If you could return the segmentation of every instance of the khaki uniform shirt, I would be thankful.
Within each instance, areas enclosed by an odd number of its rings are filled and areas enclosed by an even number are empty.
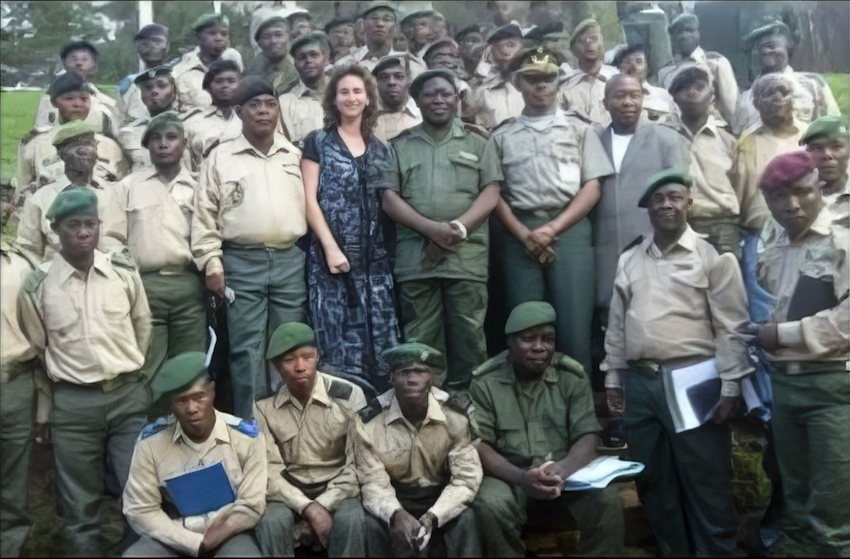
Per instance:
[[[471,206],[485,187],[503,180],[501,167],[493,145],[479,135],[466,129],[459,120],[455,120],[451,132],[438,143],[419,126],[399,136],[392,143],[397,174],[390,187],[420,214],[430,219],[448,221],[458,218]],[[487,220],[478,229],[469,231],[465,241],[455,246],[456,253],[443,251],[440,262],[427,264],[423,261],[424,249],[431,241],[413,230],[397,224],[397,237],[395,257],[395,272],[398,282],[434,278],[486,281],[488,276],[488,251],[489,237]]]
[[[29,261],[2,240],[0,246],[0,384],[4,384],[17,376],[22,372],[22,365],[33,360],[37,355],[37,350],[22,331],[18,319],[18,299],[26,278],[32,271],[33,267]]]
[[[558,109],[550,122],[522,115],[514,121],[506,123],[494,130],[490,139],[500,160],[504,177],[503,197],[512,210],[547,217],[560,212],[575,196],[583,184],[590,180],[613,174],[614,170],[597,133],[584,121],[574,114],[566,113]],[[541,131],[536,128],[541,126],[549,122]]]
[[[60,159],[57,149],[52,143],[56,133],[57,127],[36,129],[36,135],[20,145],[18,155],[18,172],[16,190],[17,203],[21,205],[38,189],[63,177],[65,171],[64,162]],[[100,134],[95,134],[98,161],[95,165],[94,177],[102,182],[116,182],[126,176],[130,169],[130,162],[125,156],[119,144],[111,138]]]
[[[730,132],[722,126],[722,122],[718,122],[713,115],[709,115],[706,124],[694,134],[680,120],[668,121],[665,125],[677,131],[689,146],[689,174],[693,182],[691,190],[693,205],[689,214],[693,217],[726,218],[740,216],[742,194],[736,190],[740,185],[735,174],[735,159],[737,152],[737,142]],[[746,221],[747,215],[742,218]]]
[[[396,112],[383,108],[377,112],[374,130],[375,136],[382,141],[388,141],[397,136],[402,132],[417,125],[422,123],[422,118],[421,113],[413,98],[409,97],[405,105],[400,112]]]
[[[189,556],[197,556],[206,528],[226,522],[238,532],[254,528],[266,510],[265,492],[268,477],[264,449],[264,435],[256,431],[256,424],[216,410],[216,422],[208,441],[196,443],[183,433],[179,423],[170,415],[170,424],[163,419],[145,428],[137,441],[123,495],[123,512],[131,526],[140,535],[146,535]],[[221,462],[236,496],[235,501],[205,515],[171,518],[163,509],[163,495],[167,495],[164,480]]]
[[[25,253],[35,262],[49,262],[61,248],[58,235],[52,228],[46,216],[50,207],[60,192],[72,186],[65,176],[61,180],[54,182],[38,190],[24,205],[21,211],[15,246]],[[125,207],[121,201],[120,192],[114,183],[103,184],[94,180],[91,184],[84,187],[94,191],[98,198],[98,214],[101,221],[99,249],[107,254],[122,250],[126,244],[127,234],[127,225]]]
[[[593,78],[583,71],[577,68],[563,80],[558,95],[561,108],[565,110],[574,110],[592,122],[606,127],[611,121],[610,115],[603,104],[605,86],[609,78],[619,73],[617,69],[612,66],[603,64],[597,75]]]
[[[223,269],[220,258],[222,242],[231,242],[243,245],[262,245],[270,248],[289,249],[307,230],[305,196],[300,167],[300,151],[281,135],[276,135],[268,154],[263,154],[253,147],[244,136],[223,143],[214,149],[203,165],[192,228],[192,249],[198,269],[207,273]]]
[[[144,104],[141,97],[141,91],[136,84],[131,82],[126,92],[118,97],[117,106],[118,104],[119,126],[125,126],[139,119],[150,118],[148,109]]]
[[[353,50],[352,53],[337,60],[333,65],[335,68],[355,64],[362,66],[371,72],[377,65],[381,57],[377,56],[369,56],[369,51],[368,47],[364,45],[358,49]],[[409,80],[412,80],[427,69],[425,65],[415,59],[408,57]]]
[[[278,94],[287,93],[300,82],[299,77],[291,59],[287,56],[277,63],[272,63],[264,56],[261,54],[253,60],[252,68],[248,73],[252,75],[258,75],[263,77],[272,83]]]
[[[828,208],[836,217],[847,218],[850,213],[850,179],[849,177],[841,191],[831,194],[823,194],[824,206]]]
[[[192,51],[186,53],[177,64],[173,66],[172,74],[175,79],[178,88],[179,100],[182,106],[195,106],[206,108],[213,104],[209,92],[203,89],[203,79],[208,68],[204,65],[199,56],[199,48],[197,47]],[[238,51],[228,47],[222,55],[221,59],[227,59],[235,61],[241,70],[243,66],[241,55]]]
[[[715,113],[729,125],[734,127],[735,113],[739,95],[739,90],[733,68],[728,59],[716,52],[707,52],[701,47],[697,47],[689,57],[683,57],[679,54],[676,55],[674,64],[660,68],[658,75],[658,83],[664,90],[668,90],[674,79],[682,70],[695,64],[703,68],[708,72],[715,95],[714,105]]]
[[[811,73],[795,72],[790,65],[786,67],[782,73],[791,78],[795,85],[795,89],[792,95],[793,110],[796,118],[806,125],[823,116],[840,116],[841,112],[828,84],[820,75]],[[752,128],[758,126],[760,122],[760,114],[753,104],[752,90],[748,89],[742,93],[738,101],[735,119],[735,131],[743,136]]]
[[[428,511],[436,517],[437,527],[442,527],[462,513],[475,497],[483,479],[483,470],[470,433],[470,424],[467,417],[442,405],[448,398],[448,394],[432,387],[425,420],[419,430],[404,418],[392,389],[378,397],[382,412],[365,423],[359,415],[356,419],[355,452],[364,508],[389,525],[393,513],[402,507],[396,493],[396,487],[416,489],[443,486],[442,494]]]
[[[561,355],[556,353],[551,364],[546,370],[541,381],[525,386],[518,382],[506,350],[477,370],[470,387],[470,395],[474,403],[474,416],[482,440],[513,464],[521,468],[527,468],[549,460],[558,461],[566,457],[574,444],[585,435],[599,433],[603,430],[596,419],[592,392],[587,376],[582,372],[558,365]]]
[[[116,137],[118,132],[119,124],[116,113],[117,107],[116,101],[111,97],[99,91],[93,84],[89,83],[89,87],[94,91],[91,97],[91,109],[85,121],[94,127],[96,132]],[[40,100],[36,113],[34,128],[47,127],[55,127],[59,125],[59,117],[58,110],[52,104],[49,95],[44,95]]]
[[[650,85],[647,81],[643,83],[644,94],[641,117],[650,121],[662,123],[668,120],[671,116],[675,114],[677,108],[673,99],[666,89]]]
[[[473,118],[475,123],[490,129],[499,125],[507,119],[521,116],[525,105],[522,95],[509,80],[503,79],[499,73],[495,73],[486,78],[483,82],[468,93],[464,101],[463,114],[465,118]]]
[[[781,154],[800,149],[799,140],[806,129],[806,125],[795,119],[795,125],[797,132],[787,137],[776,136],[770,129],[762,125],[743,135],[739,138],[735,166],[735,173],[738,183],[736,189],[739,194],[741,202],[742,226],[759,230],[770,215],[762,193],[758,190],[758,182],[764,169],[772,159]]]
[[[87,273],[78,270],[69,264],[60,254],[56,254],[52,261],[42,264],[34,274],[31,289],[24,289],[19,300],[22,329],[31,342],[43,356],[49,378],[55,382],[63,381],[84,386],[111,380],[121,374],[137,372],[143,365],[151,334],[151,316],[146,295],[138,273],[129,267],[133,263],[127,258],[124,264],[115,264],[103,253],[95,250],[94,263]]]
[[[132,171],[137,171],[141,169],[152,167],[149,149],[142,146],[142,139],[152,118],[146,115],[121,128],[118,138],[119,143],[124,152],[129,158]],[[196,107],[185,111],[168,111],[177,115],[184,123],[189,119],[203,110]],[[188,167],[191,165],[191,156],[188,149],[183,152],[183,164]],[[184,134],[187,142],[191,143],[190,130],[184,126]]]
[[[314,130],[323,128],[324,114],[322,103],[324,84],[322,90],[313,90],[308,87],[300,80],[295,87],[279,97],[279,102],[282,123],[291,141],[297,145],[304,140],[308,134]]]
[[[322,492],[314,500],[330,512],[335,511],[343,500],[359,496],[359,489],[354,462],[352,431],[355,413],[367,404],[361,388],[345,380],[318,373],[310,401],[304,406],[292,395],[284,383],[276,395],[256,402],[254,414],[265,436],[269,471],[268,500],[282,502],[299,514],[314,501],[303,492],[302,487]]]
[[[735,256],[729,253],[721,255],[689,227],[677,242],[665,253],[659,251],[652,234],[620,257],[611,302],[605,342],[606,355],[604,363],[608,370],[627,370],[629,361],[644,360],[661,361],[692,357],[717,358],[717,367],[722,383],[722,396],[737,396],[740,392],[739,380],[754,371],[748,359],[744,330],[749,323],[747,302],[740,267]]]
[[[184,157],[187,153],[190,161],[188,166],[194,179],[198,180],[203,162],[208,156],[211,150],[220,143],[237,138],[242,135],[242,122],[233,110],[227,118],[219,107],[212,106],[194,114],[184,122],[188,144],[188,148]]]
[[[155,168],[147,168],[133,173],[117,186],[122,203],[126,209],[128,235],[127,244],[140,272],[180,273],[188,269],[192,264],[191,241],[191,227],[197,184],[186,168],[182,168],[179,174],[167,184],[162,182]]]
[[[850,299],[846,298],[850,276],[850,234],[846,216],[839,220],[824,206],[807,234],[800,240],[792,242],[784,229],[775,222],[763,229],[758,248],[757,282],[775,297],[775,306],[769,321],[778,322],[778,335],[781,348],[768,354],[769,359],[776,362],[824,360],[850,363]],[[839,303],[827,309],[811,308],[801,316],[789,316],[789,311],[798,306],[800,297],[811,303],[833,295]],[[816,294],[814,284],[832,292]],[[800,284],[801,280],[807,280],[808,284]]]

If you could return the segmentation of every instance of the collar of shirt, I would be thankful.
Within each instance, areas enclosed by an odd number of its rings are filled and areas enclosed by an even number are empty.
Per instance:
[[[199,55],[200,51],[200,47],[196,46],[193,50],[185,54],[184,58],[181,62],[188,65],[188,69],[200,69],[206,72],[208,68],[202,62]]]
[[[696,137],[702,134],[707,133],[716,137],[720,136],[717,120],[712,114],[709,114],[707,121],[696,133],[692,133],[690,129],[680,120],[676,121],[676,125],[681,132],[689,139],[692,140]]]
[[[229,428],[217,410],[215,410],[216,421],[209,438],[201,443],[197,443],[187,436],[185,436],[179,421],[175,421],[175,431],[172,439],[174,443],[183,442],[194,449],[197,450],[206,446],[212,441],[221,442],[227,444],[231,444]]]
[[[232,109],[229,117],[225,116],[221,108],[214,105],[207,108],[204,113],[204,118],[210,118],[214,116],[218,117],[225,122],[229,122],[237,118],[234,111]]]
[[[676,242],[665,251],[663,253],[654,242],[654,233],[649,235],[641,242],[641,249],[656,259],[663,259],[678,246],[688,251],[693,252],[696,247],[696,242],[699,237],[695,231],[688,224],[685,231]]]
[[[503,384],[512,385],[518,382],[516,374],[506,352],[505,357],[507,366],[502,368],[500,372],[493,373],[499,375],[495,377],[497,381]],[[558,382],[558,376],[553,366],[550,364],[545,371],[542,378],[543,381],[550,384]]]
[[[433,386],[428,396],[428,407],[423,425],[436,422],[445,424],[447,419],[438,399],[438,395],[448,395]],[[385,417],[385,425],[389,426],[393,422],[400,420],[409,425],[411,423],[403,416],[393,389],[381,396],[389,397],[389,408]]]
[[[408,100],[399,112],[404,113],[415,118],[421,117],[421,112],[412,97],[408,96]],[[395,112],[385,107],[379,99],[380,110],[378,111],[376,116],[380,116],[386,114],[391,114]]]
[[[682,56],[681,53],[677,53],[674,57],[674,60],[678,63],[691,61],[701,65],[707,65],[707,59],[706,54],[704,50],[701,46],[697,46],[697,48],[688,56]]]
[[[420,138],[432,146],[441,145],[453,139],[465,137],[468,133],[458,121],[457,119],[453,119],[451,132],[438,142],[435,141],[423,128],[421,124],[411,128],[409,134]]]
[[[249,151],[263,158],[268,158],[280,151],[290,153],[290,148],[291,144],[287,145],[288,143],[282,135],[275,133],[274,136],[274,141],[268,153],[267,154],[263,154],[257,150],[257,148],[252,145],[243,134],[233,140],[235,143],[233,151],[234,154]]]
[[[790,246],[792,244],[785,229],[771,218],[768,225],[763,230],[761,244],[765,247],[773,246],[778,247]],[[814,234],[822,236],[827,236],[831,234],[831,227],[834,216],[828,208],[823,207],[807,233],[801,240],[802,243],[810,234]]]
[[[595,77],[596,79],[604,83],[608,81],[610,78],[619,73],[618,69],[603,63]],[[565,81],[572,85],[578,84],[580,82],[586,77],[591,75],[577,67],[573,69],[572,73],[565,77]]]
[[[168,184],[164,183],[168,191],[170,191],[178,184],[183,184],[193,188],[193,180],[189,172],[185,166],[181,165],[180,171]],[[144,182],[152,180],[159,180],[159,173],[154,167],[149,169],[144,169],[147,171],[143,176],[145,177],[143,181]]]
[[[317,372],[316,379],[311,395],[311,402],[318,403],[326,407],[330,407],[332,403],[327,391],[324,378],[321,373]],[[284,382],[274,399],[274,407],[278,409],[285,405],[292,405],[300,410],[304,407],[290,392]]]
[[[551,122],[547,128],[548,129],[556,127],[568,127],[569,125],[564,111],[558,106]],[[535,129],[531,124],[531,118],[524,114],[521,114],[516,120],[516,122],[521,124],[525,127]]]
[[[323,77],[319,83],[320,87],[319,89],[311,89],[300,79],[295,87],[289,92],[299,98],[307,97],[312,99],[321,100],[323,90],[327,80]]]
[[[85,274],[71,265],[58,251],[54,256],[53,263],[50,269],[55,271],[61,283],[63,283],[74,274],[83,279],[87,278],[89,274]],[[90,274],[92,269],[108,279],[113,279],[118,277],[112,268],[106,255],[98,250],[94,250],[94,261]]]

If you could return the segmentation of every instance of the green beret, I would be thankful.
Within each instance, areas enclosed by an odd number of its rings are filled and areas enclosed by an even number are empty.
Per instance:
[[[582,34],[591,29],[595,28],[601,32],[601,27],[595,19],[590,18],[582,21],[576,26],[570,39],[570,48],[573,48],[575,42],[580,38]]]
[[[76,120],[60,125],[56,130],[52,143],[57,148],[67,143],[75,141],[94,140],[95,130],[93,126],[82,120]]]
[[[74,73],[70,72],[65,72],[56,78],[49,86],[47,93],[51,99],[55,98],[66,93],[80,91],[92,93],[93,91],[90,85],[85,79]]]
[[[426,82],[432,78],[439,77],[443,78],[451,84],[457,95],[457,86],[455,82],[455,75],[447,69],[436,68],[438,69],[431,69],[421,72],[411,83],[409,87],[409,94],[413,99],[417,99]]]
[[[267,94],[277,98],[278,94],[271,82],[263,76],[253,75],[243,79],[233,94],[231,101],[231,106],[242,105],[251,99],[260,95]]]
[[[556,324],[556,312],[552,305],[546,302],[540,301],[530,301],[517,305],[511,312],[505,326],[505,334],[508,335],[517,333],[527,329],[543,325]]]
[[[266,354],[266,359],[272,359],[283,355],[295,349],[306,346],[316,346],[316,339],[315,334],[312,328],[306,324],[299,322],[289,322],[279,325],[270,337],[268,347]]]
[[[391,373],[397,367],[405,363],[416,362],[431,367],[435,373],[439,373],[445,370],[446,364],[443,354],[439,351],[428,345],[416,342],[407,342],[388,349],[382,352],[381,357],[387,365]]]
[[[682,26],[687,23],[696,23],[699,27],[699,21],[696,15],[689,13],[683,13],[678,16],[674,18],[668,27],[668,33],[672,35]]]
[[[285,25],[287,29],[290,29],[290,23],[288,19],[279,13],[275,13],[263,19],[257,28],[253,40],[258,41],[263,30],[274,25],[279,24]]]
[[[644,193],[641,197],[638,203],[638,207],[643,208],[648,208],[653,194],[655,190],[667,184],[679,184],[689,188],[691,187],[691,181],[689,177],[686,173],[672,169],[667,169],[655,174],[649,179],[649,183]]]
[[[152,118],[145,131],[141,140],[142,146],[146,148],[151,135],[164,129],[169,126],[173,126],[178,129],[181,133],[184,133],[184,126],[182,120],[174,113],[169,111],[161,113]]]
[[[134,77],[134,84],[139,85],[153,79],[156,77],[167,75],[172,75],[172,67],[167,64],[148,69]]]
[[[64,190],[59,194],[50,206],[46,215],[47,219],[52,223],[58,223],[64,218],[73,215],[78,215],[82,213],[87,213],[93,210],[97,214],[98,199],[96,194],[90,188],[76,187],[72,187]]]
[[[192,31],[197,33],[209,27],[217,25],[225,27],[229,27],[229,21],[226,15],[222,14],[213,13],[211,14],[205,14],[200,16],[192,26]]]
[[[166,361],[154,375],[150,383],[151,394],[153,403],[166,404],[161,401],[185,390],[207,373],[206,356],[204,352],[195,351],[183,353]]]
[[[848,137],[848,130],[838,117],[830,116],[826,116],[813,121],[808,127],[799,142],[801,146],[807,144],[814,139],[822,137],[831,138],[842,138],[846,140]]]
[[[379,72],[389,66],[401,65],[407,74],[408,72],[408,61],[406,53],[404,53],[397,51],[393,51],[380,59],[372,71],[372,74],[377,77]]]
[[[378,1],[373,1],[368,4],[365,9],[361,12],[360,17],[365,19],[368,14],[375,10],[382,8],[386,9],[392,12],[395,18],[396,16],[397,18],[398,6],[396,2]]]
[[[313,31],[300,36],[292,42],[289,53],[294,58],[296,51],[306,45],[317,44],[323,52],[328,53],[330,52],[330,47],[326,34],[320,31]]]

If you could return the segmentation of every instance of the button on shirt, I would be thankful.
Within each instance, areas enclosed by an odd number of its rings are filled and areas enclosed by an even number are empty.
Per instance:
[[[561,357],[557,352],[540,381],[524,386],[519,382],[505,351],[493,359],[501,363],[495,370],[475,377],[470,388],[470,395],[474,403],[474,412],[481,439],[514,465],[524,468],[550,460],[558,461],[566,457],[573,445],[585,435],[602,432],[601,427],[596,418],[591,388],[586,376],[558,368],[553,364]]]
[[[433,387],[428,397],[428,408],[424,422],[418,430],[404,418],[392,389],[378,397],[383,412],[364,424],[358,415],[356,419],[355,452],[364,508],[387,524],[395,511],[402,508],[394,487],[408,487],[412,489],[442,487],[442,492],[429,511],[437,518],[437,527],[442,527],[462,513],[475,497],[483,479],[483,472],[479,457],[471,439],[468,418],[442,406],[440,402],[447,400],[448,394]]]
[[[735,174],[735,159],[737,152],[737,142],[732,134],[720,126],[713,115],[709,115],[705,125],[694,133],[680,121],[664,123],[679,133],[689,146],[689,174],[693,182],[691,193],[693,204],[689,215],[696,217],[734,217],[740,214],[740,206],[739,193],[735,191],[740,185]],[[743,216],[743,220],[747,221],[748,216]]]
[[[502,172],[494,146],[482,137],[465,129],[459,120],[455,120],[450,133],[437,142],[419,126],[393,140],[394,165],[398,172],[389,188],[398,194],[420,214],[430,219],[448,221],[458,218],[469,208],[487,185],[502,182]],[[422,263],[423,251],[427,240],[414,230],[398,225],[395,259],[395,275],[400,282],[436,277],[454,279],[486,281],[488,272],[488,226],[486,220],[477,230],[470,231],[466,240],[455,246],[456,253],[444,252],[441,261],[426,269]]]
[[[266,508],[265,492],[268,478],[263,434],[251,437],[233,428],[243,420],[216,410],[216,422],[208,441],[196,443],[186,436],[176,421],[162,431],[137,441],[123,495],[123,512],[133,529],[140,535],[146,535],[187,555],[197,556],[205,529],[226,522],[238,532],[252,529],[260,520]],[[236,496],[236,500],[207,515],[171,519],[163,509],[164,480],[221,462]]]
[[[792,242],[783,228],[774,222],[765,228],[759,241],[756,274],[758,283],[775,297],[775,306],[769,320],[778,323],[779,349],[767,354],[771,361],[802,361],[819,360],[844,362],[850,360],[850,299],[846,298],[850,276],[850,236],[846,217],[837,219],[827,208],[823,208],[807,233],[798,241]],[[823,299],[824,294],[813,292],[813,284],[819,284],[825,289],[830,289],[838,305],[801,317],[789,317],[789,312],[801,297],[812,302],[817,299]],[[803,280],[809,281],[808,286],[799,284]]]
[[[298,144],[312,131],[323,128],[324,113],[321,103],[325,82],[319,90],[314,90],[307,87],[301,80],[297,85],[290,91],[280,96],[279,101],[282,122],[289,135],[290,139],[293,143]]]
[[[40,266],[46,275],[34,292],[22,291],[19,303],[21,307],[21,326],[30,341],[44,356],[48,376],[55,382],[62,381],[80,385],[87,385],[111,380],[121,374],[136,372],[143,365],[151,334],[151,314],[145,292],[137,272],[115,265],[101,252],[95,251],[93,266],[86,272],[79,271],[57,253],[50,263]]]
[[[213,150],[202,168],[192,229],[192,249],[198,269],[209,273],[223,269],[220,259],[222,242],[227,241],[243,245],[262,245],[268,248],[289,249],[307,230],[305,197],[300,167],[300,151],[282,136],[276,134],[268,154],[263,154],[253,147],[244,136],[223,143]]]
[[[20,371],[20,365],[34,359],[37,355],[37,351],[21,329],[18,319],[18,300],[24,281],[33,269],[28,260],[13,250],[5,241],[0,241],[0,301],[0,384],[4,384],[15,377]]]
[[[383,108],[377,112],[374,133],[377,138],[383,141],[387,141],[399,135],[400,133],[421,123],[422,121],[421,113],[413,98],[408,97],[407,101],[400,111],[393,111]]]
[[[304,406],[292,395],[284,383],[275,396],[256,402],[254,415],[265,435],[269,467],[268,500],[282,502],[299,514],[314,501],[305,495],[302,489],[291,483],[284,474],[307,486],[326,486],[314,500],[329,511],[335,511],[343,500],[359,496],[359,490],[354,461],[353,441],[349,430],[353,428],[354,414],[367,404],[361,388],[342,380],[319,373],[309,402]],[[327,392],[332,383],[342,383],[351,388],[348,399],[332,398]]]
[[[639,360],[663,361],[691,357],[717,358],[718,373],[723,381],[722,395],[737,396],[741,391],[737,381],[754,370],[748,359],[744,331],[749,321],[747,303],[739,264],[732,254],[720,254],[689,227],[678,241],[663,254],[656,245],[652,234],[620,257],[610,306],[609,323],[605,339],[605,364],[609,370],[628,369],[628,361]]]
[[[145,272],[179,273],[186,270],[193,263],[190,242],[191,226],[197,182],[192,178],[185,167],[181,167],[180,173],[167,184],[162,182],[156,169],[150,168],[131,174],[117,187],[126,189],[125,198],[128,233],[128,247],[140,271]]]
[[[501,194],[512,210],[549,216],[554,212],[560,212],[575,196],[583,184],[590,180],[613,174],[614,171],[597,134],[592,128],[576,117],[569,116],[559,109],[549,125],[540,130],[535,127],[531,118],[523,115],[493,131],[490,142],[494,144],[501,163],[505,183]]]

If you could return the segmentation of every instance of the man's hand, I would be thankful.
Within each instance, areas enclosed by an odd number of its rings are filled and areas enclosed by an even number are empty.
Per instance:
[[[778,324],[770,322],[763,325],[758,328],[757,337],[757,342],[763,349],[770,350],[774,350],[780,348],[778,337]]]
[[[460,230],[446,222],[436,221],[429,226],[427,233],[427,237],[444,250],[451,252],[455,252],[456,250],[453,245],[457,244],[463,241]]]
[[[722,396],[709,415],[709,420],[717,424],[721,424],[725,423],[737,415],[739,410],[739,406],[742,400],[740,396]]]
[[[219,297],[223,299],[225,296],[225,291],[226,283],[223,269],[212,272],[208,272],[205,277],[205,283],[207,288]]]
[[[303,515],[307,520],[323,548],[327,549],[328,537],[333,525],[333,518],[330,512],[317,502],[313,502],[304,509]]]
[[[606,389],[606,400],[610,415],[613,417],[623,417],[625,410],[625,406],[624,391],[623,387],[610,387]]]
[[[217,549],[229,536],[231,534],[223,522],[215,523],[215,522],[209,526],[203,536],[203,538],[198,555],[203,556],[207,555]]]
[[[415,551],[422,553],[428,547],[434,529],[437,523],[437,520],[434,514],[430,512],[427,512],[418,519],[421,527],[420,531],[421,535],[416,539],[415,546]]]
[[[550,246],[556,236],[556,233],[554,229],[549,223],[534,230],[531,234],[535,242],[540,246],[544,248]]]
[[[402,541],[406,542],[410,549],[415,550],[417,535],[421,527],[419,521],[402,508],[395,512],[391,518],[390,527],[391,536],[398,541]]]
[[[333,250],[326,252],[326,260],[330,273],[335,275],[342,273],[346,273],[350,271],[350,264],[344,253],[337,247]]]
[[[557,498],[561,495],[562,487],[558,484],[553,484],[556,477],[545,473],[540,468],[533,468],[523,472],[521,480],[521,486],[527,495],[531,498],[537,500],[552,500]]]

